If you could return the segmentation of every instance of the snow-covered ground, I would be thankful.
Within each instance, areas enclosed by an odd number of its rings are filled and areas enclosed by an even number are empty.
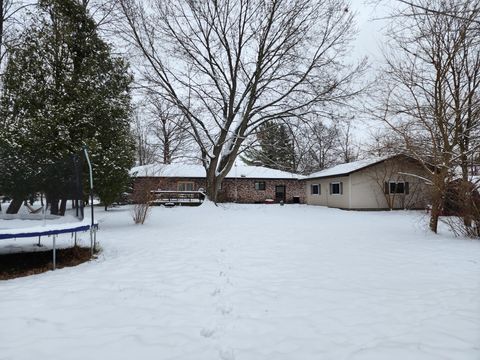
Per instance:
[[[98,235],[104,251],[98,260],[75,267],[29,277],[0,282],[0,359],[92,359],[293,360],[326,359],[480,359],[480,241],[454,238],[446,234],[434,235],[427,232],[424,214],[411,212],[350,212],[313,206],[233,205],[218,208],[208,205],[197,208],[155,208],[144,226],[133,225],[129,208],[119,208],[99,215],[101,230]],[[34,240],[20,240],[28,244]]]

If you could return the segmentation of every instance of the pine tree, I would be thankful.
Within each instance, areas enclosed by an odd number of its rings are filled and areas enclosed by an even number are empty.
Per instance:
[[[257,134],[257,145],[247,150],[242,158],[245,163],[249,165],[259,165],[275,169],[292,172],[295,171],[295,158],[293,142],[287,128],[284,124],[278,123],[272,121],[262,124],[259,128]]]
[[[131,113],[131,102],[130,87],[132,80],[127,64],[123,59],[112,56],[110,48],[97,34],[96,26],[83,5],[73,0],[47,0],[40,3],[30,27],[25,30],[17,47],[12,51],[6,68],[1,117],[0,137],[5,140],[0,146],[1,155],[7,165],[1,186],[4,192],[21,200],[36,191],[44,191],[52,204],[52,211],[56,211],[59,199],[64,204],[66,200],[64,185],[66,169],[59,165],[72,154],[80,152],[84,144],[88,145],[94,166],[95,190],[104,204],[109,205],[123,190],[123,184],[128,183],[128,170],[134,161],[133,142],[129,132]]]

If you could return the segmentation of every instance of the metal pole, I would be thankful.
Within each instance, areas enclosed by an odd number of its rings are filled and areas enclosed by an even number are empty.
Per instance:
[[[94,241],[94,251],[98,250],[97,249],[96,233],[96,229],[95,227],[93,231]]]
[[[94,253],[93,246],[93,227],[91,227],[90,230],[90,235],[91,251],[91,256],[93,256],[93,251]]]
[[[53,270],[57,269],[56,268],[56,235],[53,235]]]
[[[88,164],[89,170],[90,190],[91,213],[91,225],[93,228],[94,224],[94,216],[93,197],[93,175],[92,166],[89,158],[87,145],[86,147],[86,144],[83,149]]]

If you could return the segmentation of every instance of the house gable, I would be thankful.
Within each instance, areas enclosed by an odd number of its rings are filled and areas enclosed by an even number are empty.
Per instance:
[[[347,174],[343,170],[348,167],[337,166],[331,169],[327,169],[308,177],[305,181],[306,197],[306,203],[346,209],[368,209],[373,210],[395,208],[424,208],[428,198],[429,190],[424,180],[413,175],[417,174],[422,177],[427,176],[425,169],[421,164],[410,157],[401,155],[372,161],[364,161],[350,166]],[[331,183],[343,181],[343,194],[336,197],[328,192],[318,195],[311,194],[311,186],[318,183],[322,189],[329,189]]]

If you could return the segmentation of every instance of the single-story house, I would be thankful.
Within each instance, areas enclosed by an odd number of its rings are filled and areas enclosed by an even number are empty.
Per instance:
[[[232,168],[223,181],[217,199],[222,202],[259,203],[268,201],[292,203],[305,203],[305,188],[300,175],[274,169],[258,166],[237,165]],[[206,189],[206,172],[202,165],[175,164],[156,164],[134,167],[129,173],[135,178],[134,189],[147,181],[150,188],[163,192],[192,192]]]
[[[430,189],[424,178],[428,176],[424,167],[416,160],[405,155],[397,155],[387,157],[357,161],[339,165],[311,174],[304,179],[306,194],[306,204],[319,205],[344,209],[369,210],[394,209],[424,209],[428,202]]]

